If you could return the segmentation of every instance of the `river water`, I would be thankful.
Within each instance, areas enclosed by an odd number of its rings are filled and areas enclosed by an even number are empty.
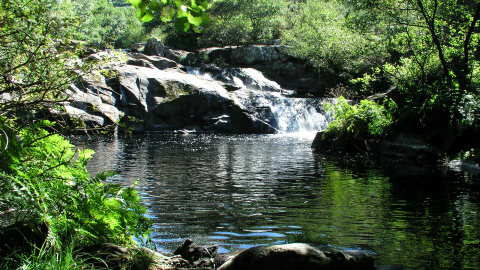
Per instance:
[[[92,174],[104,170],[113,170],[120,173],[111,179],[128,186],[139,180],[138,189],[154,223],[153,239],[160,251],[172,251],[189,237],[198,245],[219,244],[221,252],[229,252],[258,245],[308,241],[343,249],[361,249],[375,257],[376,265],[403,264],[408,269],[480,269],[480,176],[447,170],[438,166],[417,168],[394,164],[381,163],[362,157],[336,157],[312,153],[310,146],[312,138],[289,135],[263,135],[173,134],[149,133],[128,138],[102,138],[86,142],[86,146],[97,153],[87,167]]]

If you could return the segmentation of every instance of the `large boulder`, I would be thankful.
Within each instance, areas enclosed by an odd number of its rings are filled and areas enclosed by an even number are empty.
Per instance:
[[[143,53],[146,55],[153,55],[160,56],[164,56],[164,45],[158,38],[154,37],[151,37],[147,42],[144,48],[144,49]]]
[[[206,131],[237,133],[276,133],[272,125],[260,118],[253,107],[250,112],[236,103],[222,82],[200,78],[176,68],[176,63],[171,60],[157,56],[148,56],[136,54],[131,54],[126,63],[115,65],[111,70],[115,77],[107,80],[99,74],[86,78],[80,83],[71,86],[70,93],[72,99],[70,103],[66,105],[67,113],[74,117],[83,119],[92,126],[103,126],[117,122],[122,115],[133,117],[137,120],[126,123],[136,131],[158,131],[193,130],[201,132]]]
[[[248,46],[242,46],[231,50],[230,61],[231,65],[250,65],[261,62],[284,61],[290,57],[287,52],[287,46],[278,46],[270,45],[272,46],[262,45],[250,45]]]
[[[222,57],[235,63],[278,63],[288,58],[285,46],[248,46],[224,48],[214,48],[197,53],[181,52],[177,54],[171,49],[164,50],[163,44],[156,38],[151,38],[147,44],[144,52],[151,55],[135,53],[124,55],[111,52],[103,52],[91,55],[85,60],[100,65],[100,70],[84,76],[80,82],[71,86],[69,92],[71,99],[66,105],[66,112],[74,117],[83,119],[92,126],[106,126],[117,122],[124,116],[128,126],[137,131],[167,131],[186,130],[202,132],[251,133],[277,133],[278,125],[273,110],[262,100],[271,98],[265,98],[268,92],[276,93],[293,92],[283,90],[279,84],[266,78],[266,73],[252,68],[219,68],[214,65],[204,66],[213,77],[189,74],[190,70],[171,59],[187,63],[202,63],[210,61],[212,56]],[[263,93],[252,92],[255,90],[263,91]],[[169,58],[163,57],[166,51]],[[130,121],[132,116],[136,121]]]
[[[127,65],[132,65],[148,67],[154,67],[162,70],[164,69],[173,68],[177,68],[178,66],[176,62],[170,59],[163,57],[155,55],[151,56],[143,54],[137,53],[132,53],[128,55],[130,57],[127,61]]]
[[[323,94],[327,87],[327,82],[328,78],[320,78],[319,75],[308,61],[303,60],[293,57],[289,52],[289,47],[281,45],[248,45],[246,46],[239,46],[217,47],[202,49],[199,53],[195,54],[184,55],[182,64],[187,65],[198,65],[207,63],[212,63],[223,66],[237,66],[250,67],[262,72],[270,79],[275,81],[285,89],[289,89],[321,95]]]
[[[360,251],[341,251],[328,248],[320,249],[307,244],[295,243],[291,244],[253,247],[243,251],[222,265],[218,270],[289,270],[293,269],[298,270],[347,270],[351,269],[360,270],[375,270],[373,260],[367,253]]]

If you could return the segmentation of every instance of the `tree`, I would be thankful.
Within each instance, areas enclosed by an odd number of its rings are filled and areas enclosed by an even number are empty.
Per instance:
[[[109,0],[98,0],[94,1],[86,0],[62,0],[55,6],[52,12],[57,20],[69,20],[74,22],[69,25],[68,33],[70,38],[87,42],[89,45],[94,44],[104,46],[109,46],[114,45],[115,47],[126,48],[132,44],[144,41],[143,32],[138,30],[142,25],[135,14],[133,6],[117,7]]]
[[[228,0],[218,0],[213,2],[208,12],[211,19],[211,23],[207,25],[199,38],[199,43],[203,46],[218,46],[235,45],[257,43],[263,43],[274,38],[281,38],[282,32],[289,24],[290,15],[287,8],[287,0],[276,1],[262,0],[246,0],[242,1]]]
[[[306,3],[299,3],[292,19],[293,26],[285,32],[284,37],[285,43],[292,46],[292,53],[304,59],[308,59],[316,68],[320,76],[325,77],[326,87],[333,88],[339,83],[346,84],[349,79],[353,78],[379,64],[377,59],[381,52],[382,47],[375,43],[369,41],[368,36],[348,27],[345,14],[346,12],[344,6],[337,1],[309,1]]]
[[[443,76],[450,85],[458,83],[459,88],[468,92],[475,91],[477,81],[474,75],[476,71],[476,63],[478,59],[473,59],[479,49],[477,45],[480,35],[476,30],[480,17],[480,1],[434,0],[409,0],[405,1],[387,0],[379,1],[356,0],[344,2],[358,13],[350,17],[358,18],[361,11],[368,10],[372,13],[362,16],[378,21],[383,20],[386,27],[396,29],[395,35],[388,35],[395,47],[403,47],[403,51],[413,53],[413,58],[418,64],[421,70],[424,65],[424,56],[434,51],[435,58],[439,63],[443,72]]]
[[[75,44],[68,41],[68,29],[72,29],[74,21],[54,16],[55,2],[50,0],[6,0],[0,2],[0,230],[25,223],[27,228],[44,227],[48,230],[39,244],[30,250],[40,257],[49,254],[51,263],[61,261],[65,250],[72,250],[82,245],[96,244],[107,241],[132,245],[134,236],[141,237],[148,232],[150,222],[144,215],[146,209],[140,204],[138,195],[133,187],[124,187],[104,182],[111,172],[91,176],[86,169],[86,163],[94,152],[89,150],[79,151],[62,136],[64,120],[57,113],[63,109],[62,104],[69,98],[65,90],[81,74],[88,71],[88,67],[79,60]],[[19,245],[6,246],[3,240],[0,244],[0,266],[5,267],[5,261],[14,260],[8,269],[27,268],[29,255],[23,250],[15,250]],[[31,239],[26,239],[28,245]]]
[[[44,112],[49,109],[57,109],[60,102],[67,99],[64,91],[69,84],[73,82],[76,66],[74,61],[70,61],[76,52],[63,50],[62,45],[57,39],[63,39],[62,29],[66,26],[65,22],[53,19],[47,15],[53,7],[50,1],[43,1],[39,3],[26,0],[16,1],[2,1],[0,8],[0,92],[0,127],[12,129],[14,125],[28,125],[29,121],[37,114]]]
[[[399,113],[398,120],[408,125],[415,123],[411,128],[417,130],[428,130],[432,139],[447,149],[461,142],[469,141],[480,128],[480,102],[478,97],[480,84],[479,76],[480,68],[478,55],[480,35],[478,30],[480,15],[480,1],[434,0],[408,0],[404,1],[392,0],[373,1],[367,0],[343,1],[352,11],[348,17],[358,29],[367,32],[368,28],[364,26],[369,17],[384,28],[374,28],[376,34],[380,33],[392,56],[391,61],[383,66],[381,74],[386,76],[399,88],[402,99],[395,100],[399,103]]]

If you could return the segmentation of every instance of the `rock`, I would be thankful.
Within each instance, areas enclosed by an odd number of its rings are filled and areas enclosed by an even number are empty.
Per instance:
[[[127,64],[139,66],[152,67],[152,66],[156,68],[161,70],[171,68],[177,68],[178,66],[176,62],[167,58],[159,56],[150,56],[138,53],[131,53],[129,55],[131,59],[127,60]],[[151,64],[143,64],[144,60],[145,61]],[[141,62],[137,64],[136,60]]]
[[[405,161],[414,162],[420,164],[433,163],[437,161],[441,158],[441,151],[421,138],[417,136],[410,134],[400,133],[393,138],[383,141],[379,146],[379,154],[385,157],[393,158],[399,161]]]
[[[65,110],[68,115],[74,119],[77,119],[83,121],[87,126],[92,127],[102,127],[106,125],[107,125],[105,119],[101,116],[90,114],[88,111],[73,107],[73,106],[69,105],[65,105]]]
[[[174,70],[160,70],[128,65],[119,67],[115,70],[118,74],[121,99],[121,110],[127,115],[135,117],[142,121],[135,124],[136,131],[153,130],[169,131],[186,129],[193,126],[200,126],[199,131],[209,131],[237,133],[256,133],[275,132],[271,125],[253,116],[255,112],[246,111],[237,104],[220,82],[203,79],[193,75]],[[229,115],[228,121],[212,125],[208,115]]]
[[[230,64],[235,65],[250,65],[261,62],[284,61],[290,57],[287,53],[287,46],[273,46],[249,45],[247,46],[242,46],[231,50],[230,60]]]
[[[102,52],[92,55],[90,59],[98,61],[104,72],[96,71],[84,76],[81,81],[70,87],[69,93],[72,99],[66,103],[66,112],[73,117],[85,120],[89,126],[106,126],[117,122],[124,116],[123,120],[136,131],[157,131],[172,132],[176,130],[194,130],[200,132],[253,133],[277,133],[278,124],[272,110],[259,99],[263,94],[253,93],[253,89],[282,93],[280,85],[266,77],[265,73],[251,68],[220,68],[214,64],[204,65],[201,70],[210,74],[210,78],[188,74],[191,70],[174,61],[179,61],[185,64],[197,64],[210,62],[215,57],[231,62],[242,63],[278,63],[288,58],[285,46],[252,46],[212,48],[193,53],[164,48],[162,42],[152,37],[146,45],[145,52],[151,55],[128,53],[129,60],[125,60],[125,54],[106,52]],[[130,117],[137,119],[132,122]]]
[[[214,268],[226,262],[226,256],[218,254],[219,247],[215,245],[203,247],[198,246],[194,245],[192,240],[188,239],[183,243],[184,244],[175,250],[174,255],[179,255],[185,260],[189,262],[190,266],[195,268],[202,267],[209,267]]]
[[[179,63],[181,59],[186,57],[187,54],[191,54],[193,53],[181,50],[176,50],[171,48],[165,47],[164,50],[164,57],[173,61]]]
[[[149,55],[164,56],[164,45],[158,38],[154,37],[153,37],[149,39],[146,44],[143,52],[145,55]]]
[[[154,68],[156,67],[150,62],[146,60],[142,59],[128,59],[126,63],[128,64],[126,65],[131,65],[143,67]]]
[[[447,165],[449,168],[455,171],[462,172],[462,171],[474,174],[476,174],[480,173],[480,167],[478,163],[468,161],[464,160],[451,160]]]
[[[300,270],[347,270],[351,269],[360,270],[374,270],[373,260],[369,255],[364,252],[358,251],[340,251],[333,249],[328,249],[322,250],[309,245],[296,243],[292,244],[254,247],[243,251],[221,266],[219,270],[274,270],[289,270],[293,269]]]
[[[267,41],[267,45],[281,45],[282,41],[281,39],[272,39]]]
[[[239,46],[217,47],[202,49],[196,56],[192,55],[188,56],[190,60],[181,63],[187,65],[191,63],[201,64],[206,62],[224,66],[232,65],[234,66],[239,65],[251,67],[266,74],[269,79],[273,80],[285,89],[292,89],[304,92],[314,93],[318,95],[322,95],[326,91],[329,78],[320,78],[311,63],[305,61],[294,57],[289,54],[287,46],[269,45],[250,45],[246,46]],[[201,61],[193,61],[193,59],[200,59],[200,53],[209,56]],[[187,57],[183,56],[186,60]]]

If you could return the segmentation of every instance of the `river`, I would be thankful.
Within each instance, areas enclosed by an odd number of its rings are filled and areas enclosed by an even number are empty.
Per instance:
[[[302,241],[310,241],[342,249],[361,249],[375,257],[376,265],[401,264],[408,269],[480,269],[478,255],[480,251],[480,177],[435,166],[419,168],[406,167],[401,164],[385,164],[363,157],[332,156],[312,153],[310,146],[312,138],[289,135],[258,135],[176,134],[149,133],[126,138],[100,138],[86,141],[85,146],[97,152],[87,167],[92,174],[104,170],[113,170],[120,174],[110,179],[128,186],[139,180],[137,187],[154,225],[151,236],[159,251],[172,251],[188,237],[198,245],[219,244],[221,252],[229,252],[258,245]]]

